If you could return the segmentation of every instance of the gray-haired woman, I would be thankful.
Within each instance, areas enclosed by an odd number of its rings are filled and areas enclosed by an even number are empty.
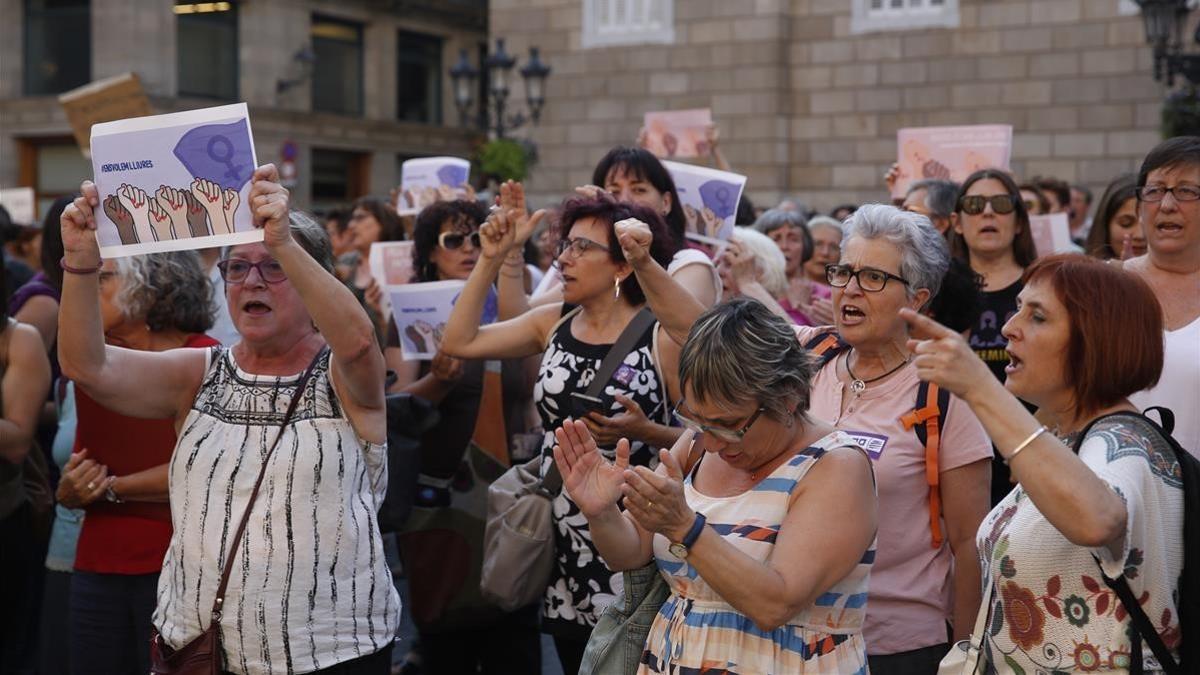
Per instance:
[[[230,312],[242,340],[229,349],[133,351],[103,344],[96,272],[101,268],[95,230],[96,187],[88,181],[62,219],[66,274],[60,318],[60,349],[64,371],[94,399],[120,413],[146,418],[167,418],[179,436],[167,474],[173,530],[158,587],[153,622],[165,651],[182,648],[218,621],[225,670],[237,673],[313,673],[336,666],[339,673],[389,673],[391,647],[400,616],[399,600],[386,565],[376,518],[386,484],[384,364],[371,322],[350,291],[333,276],[330,243],[322,227],[303,215],[288,212],[288,191],[280,186],[274,165],[255,170],[247,202],[264,242],[233,246],[219,263]],[[234,565],[221,613],[211,613],[224,562],[232,556]],[[263,483],[241,539],[234,534],[261,472]],[[280,430],[293,398],[298,401],[291,421]],[[312,373],[302,391],[299,386],[307,369]],[[267,454],[278,433],[278,446]]]
[[[679,370],[684,396],[674,411],[677,420],[689,430],[671,450],[662,450],[660,468],[629,467],[629,442],[619,442],[614,463],[604,458],[583,423],[567,422],[556,433],[555,459],[564,479],[564,487],[587,518],[598,550],[612,570],[630,570],[654,561],[672,591],[653,620],[637,673],[699,672],[714,663],[733,673],[865,673],[867,649],[861,631],[876,530],[876,502],[869,459],[850,437],[808,413],[813,367],[789,323],[754,300],[740,298],[722,303],[699,317],[683,348]],[[624,514],[616,503],[623,498]]]
[[[823,365],[814,379],[812,413],[853,436],[872,455],[880,489],[880,534],[864,634],[867,640],[872,673],[933,673],[947,649],[947,623],[954,640],[968,637],[980,602],[980,578],[974,536],[989,507],[991,444],[973,412],[955,397],[923,389],[912,364],[907,323],[898,314],[903,307],[919,310],[936,294],[949,266],[948,244],[925,216],[882,205],[865,205],[848,218],[840,262],[827,267],[827,279],[833,288],[836,334],[806,327],[798,330],[799,341],[821,352]],[[928,416],[914,412],[919,408],[940,413],[934,427],[926,423]]]
[[[159,575],[171,535],[171,510],[167,502],[169,461],[177,438],[172,419],[139,419],[114,412],[95,401],[84,388],[75,389],[76,428],[75,441],[57,489],[60,505],[87,512],[79,533],[70,585],[69,626],[72,673],[119,673],[148,672],[148,648]],[[214,324],[209,282],[196,252],[175,252],[104,261],[99,272],[99,315],[105,343],[128,350],[151,352],[215,346],[217,342],[203,333]]]
[[[833,321],[830,289],[824,282],[811,280],[806,273],[806,266],[815,256],[814,238],[807,225],[807,220],[802,212],[779,209],[772,209],[762,214],[754,224],[755,229],[771,238],[783,253],[786,262],[785,271],[788,283],[780,304],[791,320],[798,325],[827,325]],[[839,228],[836,235],[839,242],[842,235]]]

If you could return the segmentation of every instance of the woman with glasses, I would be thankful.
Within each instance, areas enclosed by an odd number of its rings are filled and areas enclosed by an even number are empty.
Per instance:
[[[1131,401],[1142,410],[1152,406],[1163,406],[1173,411],[1175,426],[1173,436],[1192,454],[1200,456],[1200,399],[1196,395],[1200,374],[1200,137],[1184,136],[1165,141],[1149,152],[1139,170],[1137,182],[1138,213],[1146,238],[1148,254],[1123,263],[1125,268],[1142,277],[1150,286],[1163,310],[1166,348],[1162,373],[1156,387],[1131,396]]]
[[[420,471],[414,508],[399,538],[409,582],[412,615],[418,629],[422,671],[430,675],[469,673],[538,673],[540,669],[539,605],[508,613],[483,600],[479,592],[488,486],[501,467],[473,442],[481,424],[501,428],[504,440],[525,432],[525,415],[533,390],[526,359],[460,360],[439,351],[432,361],[404,360],[395,323],[389,329],[385,360],[398,377],[391,391],[403,391],[425,398],[438,408],[439,422],[420,436]],[[480,227],[489,214],[487,208],[475,200],[437,201],[418,214],[413,237],[414,282],[467,280],[481,257]],[[483,405],[488,372],[498,375],[500,400],[498,408]]]
[[[912,416],[920,401],[920,385],[907,343],[909,329],[899,313],[902,308],[920,310],[938,292],[950,262],[945,240],[925,216],[882,205],[865,205],[846,221],[847,234],[839,263],[827,267],[827,279],[834,289],[836,336],[814,328],[797,328],[800,342],[823,352],[825,364],[815,376],[810,410],[814,418],[826,420],[855,439],[872,457],[879,486],[879,538],[864,630],[872,673],[934,673],[952,641],[968,637],[980,602],[980,577],[973,536],[988,509],[991,446],[976,416],[956,398],[948,398],[935,431],[940,440],[932,445],[918,436],[920,423]],[[835,336],[840,346],[828,352],[817,346]],[[925,404],[941,406],[933,393]]]
[[[399,601],[384,556],[376,518],[386,483],[384,363],[371,323],[348,289],[333,276],[329,237],[318,223],[288,209],[289,198],[272,164],[255,170],[247,202],[264,242],[235,245],[219,264],[230,311],[242,340],[229,348],[137,351],[103,343],[103,318],[98,304],[100,261],[94,210],[100,205],[96,186],[89,181],[62,217],[65,277],[59,333],[63,370],[91,399],[115,412],[138,418],[171,419],[178,437],[167,475],[173,532],[160,575],[153,623],[162,651],[181,648],[219,621],[225,670],[240,673],[280,672],[313,673],[336,666],[344,673],[389,673],[391,648],[400,617]],[[211,614],[222,569],[260,472],[264,480],[237,548],[221,614]],[[280,430],[293,398],[297,402],[292,420]],[[305,372],[310,373],[302,392],[297,389]]]
[[[57,490],[57,501],[66,508],[84,510],[70,581],[69,609],[70,659],[73,673],[144,673],[150,669],[148,645],[161,569],[172,534],[171,513],[168,497],[168,464],[178,439],[173,419],[144,419],[115,412],[97,402],[84,387],[75,388],[76,432],[71,456],[66,463]],[[127,350],[161,353],[170,350],[208,348],[220,343],[203,333],[212,327],[215,308],[207,275],[196,252],[188,251],[106,260],[98,273],[100,326],[105,344]]]
[[[485,300],[507,257],[533,228],[532,220],[521,208],[498,209],[484,226],[481,255],[445,327],[442,348],[446,354],[462,359],[518,358],[544,352],[533,396],[545,433],[542,446],[543,468],[550,466],[554,432],[567,417],[589,419],[598,432],[611,433],[601,425],[606,419],[630,415],[623,428],[632,430],[630,461],[636,465],[653,465],[657,459],[656,448],[670,447],[680,431],[666,426],[671,401],[678,398],[675,382],[679,346],[652,323],[641,334],[595,399],[585,393],[609,350],[646,305],[645,293],[618,243],[614,224],[631,218],[643,222],[654,235],[650,253],[661,276],[674,251],[665,223],[655,211],[606,198],[572,198],[563,203],[559,217],[560,245],[556,263],[563,279],[563,302],[538,307],[515,318],[480,327]],[[607,568],[597,553],[585,517],[564,492],[556,497],[553,508],[557,554],[555,569],[543,601],[543,629],[554,637],[564,672],[577,673],[587,639],[601,612],[621,594],[620,577]],[[610,458],[618,439],[600,441]]]
[[[600,452],[584,425],[570,420],[557,431],[554,455],[567,491],[587,519],[600,554],[612,570],[632,570],[653,561],[672,592],[653,619],[637,673],[731,672],[744,673],[866,673],[867,659],[862,629],[876,533],[876,502],[870,459],[852,438],[808,412],[814,366],[789,323],[752,299],[738,298],[723,303],[703,314],[693,327],[680,356],[680,377],[685,397],[675,409],[675,418],[688,430],[670,451],[663,449],[658,470],[630,465],[629,442],[620,441],[614,458]]]

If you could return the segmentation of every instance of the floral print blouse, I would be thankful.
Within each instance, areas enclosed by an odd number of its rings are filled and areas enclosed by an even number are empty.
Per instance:
[[[982,522],[977,538],[985,584],[990,575],[992,586],[983,650],[988,672],[1023,674],[1128,670],[1131,651],[1130,622],[1124,607],[1104,582],[1100,568],[1112,579],[1123,574],[1168,648],[1177,651],[1181,638],[1176,602],[1183,559],[1183,495],[1180,469],[1166,441],[1142,417],[1131,414],[1109,415],[1093,425],[1080,447],[1079,457],[1124,500],[1128,512],[1126,535],[1119,553],[1106,547],[1086,548],[1070,543],[1041,513],[1020,485],[995,507]],[[1142,647],[1145,671],[1161,670],[1147,645]]]

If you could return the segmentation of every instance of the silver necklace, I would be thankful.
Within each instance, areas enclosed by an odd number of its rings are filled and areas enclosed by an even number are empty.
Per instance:
[[[850,363],[851,355],[853,350],[847,353],[846,362],[847,371],[851,379],[850,388],[853,393],[857,395],[862,393],[866,389],[868,384],[881,380],[893,374],[909,363],[911,355],[906,357],[900,364],[881,375],[865,380],[861,379],[854,375]]]

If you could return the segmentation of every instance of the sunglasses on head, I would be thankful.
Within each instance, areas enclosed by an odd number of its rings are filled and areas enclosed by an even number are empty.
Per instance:
[[[960,199],[959,205],[961,210],[968,215],[978,215],[984,212],[986,205],[990,203],[994,213],[1002,215],[1012,213],[1015,209],[1015,201],[1008,193],[990,196],[974,195],[965,196]]]
[[[469,237],[473,247],[477,249],[481,248],[481,239],[479,231],[477,230],[468,234],[464,233],[443,232],[439,235],[438,242],[441,247],[448,250],[455,250],[461,248]]]

